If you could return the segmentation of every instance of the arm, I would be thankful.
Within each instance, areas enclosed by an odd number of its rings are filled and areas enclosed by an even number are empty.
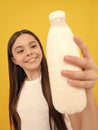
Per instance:
[[[69,116],[71,123],[71,124],[73,128],[73,130],[98,130],[98,110],[95,99],[92,89],[88,92],[87,93],[87,106],[84,111],[83,111],[80,113],[78,113],[73,115],[69,115]]]
[[[92,89],[88,91],[87,94],[87,105],[86,109],[82,112],[81,111],[80,117],[81,115],[81,130],[98,130],[98,110],[95,99]]]
[[[73,129],[74,130],[98,130],[98,110],[95,99],[92,89],[94,87],[97,77],[98,79],[98,74],[97,76],[96,72],[98,69],[98,68],[95,64],[87,48],[83,42],[77,37],[74,37],[74,39],[78,46],[80,47],[83,57],[79,58],[80,57],[66,56],[65,56],[64,60],[74,65],[78,66],[82,68],[82,71],[73,71],[63,70],[62,73],[64,76],[68,77],[68,81],[70,85],[75,86],[80,88],[84,88],[86,90],[87,100],[87,105],[85,109],[85,110],[80,113],[68,116],[70,117],[70,118]]]

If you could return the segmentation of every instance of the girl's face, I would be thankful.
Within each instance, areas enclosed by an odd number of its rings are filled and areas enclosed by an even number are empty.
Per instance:
[[[16,64],[22,67],[26,72],[30,70],[35,70],[33,71],[37,70],[35,71],[39,70],[39,69],[41,65],[42,56],[42,52],[40,48],[39,44],[35,38],[29,34],[23,34],[19,36],[16,40],[12,48],[12,55],[13,53],[12,61]]]

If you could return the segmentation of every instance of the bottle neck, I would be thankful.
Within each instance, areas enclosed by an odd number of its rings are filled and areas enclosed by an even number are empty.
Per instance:
[[[50,25],[54,27],[55,26],[65,26],[66,25],[65,18],[63,17],[60,17],[56,18],[50,20]]]

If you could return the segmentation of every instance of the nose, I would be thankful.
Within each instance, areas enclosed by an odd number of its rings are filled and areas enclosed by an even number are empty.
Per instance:
[[[31,53],[28,53],[27,56],[31,56],[32,55],[32,51]]]
[[[26,56],[31,56],[33,53],[29,50],[31,49],[26,49]]]

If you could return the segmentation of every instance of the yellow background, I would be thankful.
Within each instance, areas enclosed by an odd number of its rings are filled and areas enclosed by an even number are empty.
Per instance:
[[[1,0],[0,3],[0,130],[9,130],[8,115],[8,94],[9,86],[8,79],[7,58],[6,49],[7,51],[7,43],[9,38],[12,34],[14,32],[21,29],[29,29],[36,33],[39,37],[45,49],[46,40],[49,26],[48,15],[51,11],[58,10],[63,10],[66,12],[67,16],[67,21],[74,33],[79,35],[87,45],[94,59],[96,64],[98,65],[98,60],[97,56],[98,50],[98,0]],[[98,80],[95,86],[94,91],[97,101],[97,105],[98,103]]]

